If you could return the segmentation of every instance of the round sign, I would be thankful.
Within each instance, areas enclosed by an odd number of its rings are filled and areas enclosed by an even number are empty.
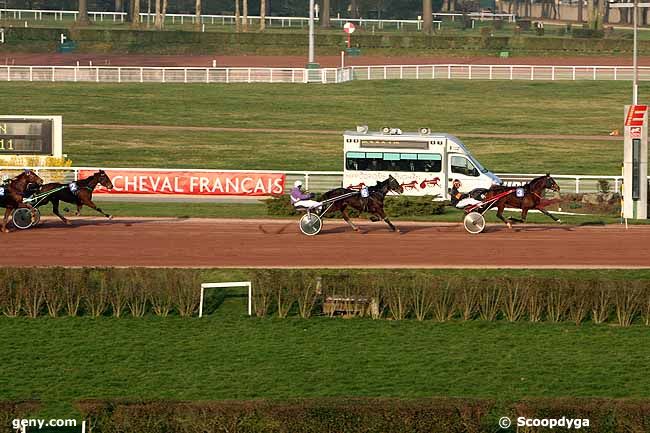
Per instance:
[[[346,22],[343,28],[344,32],[345,32],[349,34],[354,32],[356,28],[354,24],[350,22]]]

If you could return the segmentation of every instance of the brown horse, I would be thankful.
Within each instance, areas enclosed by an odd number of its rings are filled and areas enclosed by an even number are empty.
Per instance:
[[[541,206],[542,198],[545,189],[549,189],[559,192],[561,188],[549,174],[535,178],[520,188],[523,193],[521,197],[517,197],[517,188],[501,186],[494,186],[487,191],[484,201],[488,201],[494,197],[509,190],[513,192],[506,195],[496,201],[495,205],[497,208],[497,217],[501,219],[509,228],[512,228],[512,222],[525,222],[529,210],[535,209],[557,222],[561,221],[547,211]],[[505,207],[521,208],[521,219],[511,218],[507,220],[503,217],[503,212]]]
[[[41,206],[51,202],[53,207],[53,213],[59,217],[65,224],[71,224],[59,211],[59,202],[61,201],[77,205],[77,211],[74,215],[79,215],[82,207],[85,205],[95,210],[108,218],[112,218],[111,214],[106,214],[102,209],[96,206],[92,200],[92,195],[95,187],[99,184],[109,189],[113,189],[113,185],[108,175],[102,170],[100,170],[87,178],[79,180],[70,184],[54,183],[49,183],[43,186],[39,193],[45,193],[49,191],[57,190],[40,202],[37,206]]]
[[[43,184],[43,180],[31,170],[25,170],[25,171],[1,187],[3,193],[0,197],[0,207],[5,207],[5,212],[1,230],[4,233],[10,232],[6,227],[9,217],[16,208],[27,208],[32,209],[32,205],[22,202],[26,191],[33,185],[39,186]]]
[[[371,221],[377,221],[381,219],[385,221],[392,231],[400,232],[391,222],[384,211],[384,198],[389,191],[397,192],[401,194],[404,190],[402,186],[395,178],[389,175],[387,179],[367,188],[368,192],[368,197],[363,197],[362,193],[356,194],[333,202],[330,211],[340,211],[343,215],[344,220],[351,226],[354,231],[359,231],[359,228],[351,221],[347,212],[347,207],[351,207],[359,211],[371,214]],[[337,188],[324,193],[321,198],[321,201],[335,198],[346,194],[354,193],[356,190],[345,188]]]

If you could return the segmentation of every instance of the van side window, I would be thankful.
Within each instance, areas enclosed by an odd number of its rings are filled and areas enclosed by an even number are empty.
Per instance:
[[[442,171],[442,155],[435,153],[408,153],[386,152],[358,152],[350,151],[346,153],[345,166],[346,170],[361,171],[377,171],[400,172],[427,172],[438,173]]]
[[[477,177],[479,176],[479,172],[472,163],[466,158],[462,156],[452,156],[451,161],[451,169],[452,173],[462,174],[468,176]]]

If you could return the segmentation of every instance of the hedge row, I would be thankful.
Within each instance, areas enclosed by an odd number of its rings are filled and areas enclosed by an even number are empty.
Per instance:
[[[292,50],[306,48],[307,40],[302,33],[256,33],[168,31],[162,32],[138,30],[122,30],[47,28],[16,28],[7,29],[5,49],[10,49],[12,45],[22,45],[39,41],[50,43],[58,41],[60,33],[64,33],[71,40],[76,41],[81,52],[93,50],[127,52],[229,52],[233,51],[254,52],[267,49],[280,50]],[[354,43],[362,49],[397,50],[409,49],[422,51],[439,50],[486,50],[493,51],[506,50],[528,52],[585,53],[617,53],[632,52],[632,41],[624,38],[593,38],[594,34],[575,28],[575,35],[584,37],[540,37],[515,35],[492,37],[488,35],[464,36],[435,35],[429,36],[416,33],[382,34],[355,34]],[[317,35],[315,42],[317,47],[324,51],[338,52],[347,43],[343,34],[328,33]],[[650,53],[650,41],[639,41],[639,53]]]
[[[576,280],[553,278],[442,278],[424,274],[408,274],[404,272],[379,271],[361,277],[340,272],[319,277],[317,271],[301,270],[257,270],[253,277],[254,309],[258,317],[273,315],[282,318],[294,315],[307,318],[321,311],[332,315],[339,311],[350,315],[367,316],[377,319],[403,320],[407,319],[439,321],[462,320],[553,322],[572,322],[579,325],[589,320],[595,324],[612,323],[625,327],[638,322],[650,327],[650,281]]]
[[[90,316],[94,317],[107,316],[120,317],[128,315],[136,317],[152,314],[163,317],[173,314],[184,316],[191,316],[197,313],[199,302],[200,273],[192,270],[168,269],[66,269],[60,268],[44,269],[6,268],[0,270],[0,315],[11,317],[27,316],[33,318],[44,316]]]
[[[387,196],[385,200],[384,210],[389,217],[404,217],[423,216],[438,215],[444,213],[445,203],[433,200],[432,196]],[[279,216],[295,216],[300,214],[292,204],[289,195],[283,195],[265,200],[268,215]],[[325,217],[338,218],[342,218],[341,212],[329,212]],[[348,208],[350,216],[355,217],[361,216],[358,211]]]
[[[248,270],[253,286],[253,299],[255,314],[260,317],[275,316],[282,318],[293,316],[307,318],[317,314],[335,315],[338,311],[349,315],[370,316],[375,319],[448,321],[452,320],[521,321],[538,322],[611,323],[626,327],[638,322],[650,327],[650,280],[577,280],[558,278],[524,277],[451,277],[437,276],[424,272],[394,271],[376,271],[364,273],[349,273],[345,271],[291,270],[260,270]],[[66,269],[60,268],[44,269],[0,268],[0,314],[8,317],[75,316],[141,317],[146,315],[190,317],[197,314],[202,273],[197,270],[132,268],[128,269]]]
[[[40,403],[36,401],[0,401],[0,432],[14,432],[15,430],[11,429],[13,420],[27,418],[35,414],[41,407]]]
[[[126,401],[83,401],[76,405],[90,424],[92,433],[118,433],[127,432],[150,433],[215,433],[219,432],[240,433],[302,433],[327,432],[350,433],[478,433],[540,431],[554,431],[558,432],[577,431],[559,427],[549,430],[537,428],[517,428],[516,423],[518,417],[545,419],[551,418],[580,420],[581,430],[593,433],[644,433],[650,431],[650,400],[635,401],[607,399],[536,399],[507,403],[490,400],[442,398],[407,400],[385,398],[348,399],[327,399],[295,400],[283,402],[258,401],[191,402],[157,401],[130,402]],[[511,428],[500,428],[498,422],[505,415],[514,421]]]

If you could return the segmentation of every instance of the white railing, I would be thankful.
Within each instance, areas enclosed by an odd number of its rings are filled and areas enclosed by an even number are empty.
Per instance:
[[[486,20],[507,19],[508,22],[514,23],[516,20],[515,14],[502,13],[480,12],[472,12],[468,14],[458,13],[446,13],[438,12],[433,14],[434,17],[451,17],[452,21],[454,21],[456,17],[462,17],[466,15],[473,20],[485,21]]]
[[[19,9],[0,9],[0,19],[27,20],[41,21],[45,19],[52,19],[56,21],[67,19],[77,21],[79,11],[72,10],[41,10]],[[392,27],[399,30],[411,27],[421,31],[422,25],[422,19],[392,19],[344,18],[338,16],[330,18],[331,23],[342,28],[346,22],[352,22],[364,27],[374,27],[379,30]],[[309,17],[264,16],[266,26],[287,27],[308,27]],[[128,13],[122,12],[100,12],[88,11],[89,18],[94,21],[105,22],[125,22]],[[236,15],[203,14],[199,19],[201,24],[224,25],[234,25],[236,21]],[[164,20],[166,24],[174,24],[197,23],[197,18],[195,14],[173,14],[167,13]],[[511,17],[514,21],[514,14],[487,14],[473,13],[468,15],[474,20],[493,19],[498,16]],[[143,12],[139,14],[141,22],[153,22],[155,14]],[[247,17],[249,25],[257,25],[262,20],[260,16],[250,15]],[[453,21],[455,16],[462,16],[462,14],[433,14],[433,16],[451,16]],[[440,29],[441,21],[435,19],[434,24]],[[245,19],[240,16],[240,23]],[[316,18],[317,23],[320,18]]]
[[[483,80],[524,80],[545,81],[586,80],[633,80],[633,70],[632,66],[558,66],[536,65],[474,65],[448,64],[446,65],[393,65],[311,69],[297,68],[227,67],[221,68],[199,67],[75,66],[32,66],[0,65],[0,81],[69,82],[127,83],[337,83],[353,80],[438,79]],[[638,67],[638,80],[646,81],[650,80],[650,67]]]
[[[281,83],[337,83],[349,80],[350,70],[332,68],[313,69],[295,68],[263,68],[259,67],[241,68],[160,67],[122,67],[100,66],[28,66],[0,65],[0,81],[69,82],[126,83]]]
[[[306,188],[315,191],[323,191],[342,186],[343,172],[339,171],[296,171],[262,170],[221,170],[199,169],[125,168],[91,167],[34,167],[33,170],[47,182],[71,182],[79,179],[79,170],[114,170],[138,173],[153,171],[187,172],[188,171],[202,173],[217,172],[221,173],[228,172],[235,173],[239,172],[250,173],[277,173],[286,175],[286,186],[290,187],[296,179],[302,180]],[[622,176],[594,175],[552,175],[561,188],[562,192],[589,193],[601,191],[605,182],[611,192],[618,192],[623,180]],[[504,184],[513,186],[522,184],[544,174],[526,174],[504,173],[496,175],[503,180]],[[25,169],[24,167],[8,166],[0,167],[0,172],[4,178],[15,176]]]
[[[358,80],[417,79],[451,79],[474,80],[525,80],[544,81],[585,80],[633,80],[633,67],[629,66],[565,66],[543,65],[484,65],[462,64],[441,64],[439,65],[393,65],[371,66],[351,66],[351,80]],[[650,80],[650,67],[638,67],[638,74],[639,80]]]

